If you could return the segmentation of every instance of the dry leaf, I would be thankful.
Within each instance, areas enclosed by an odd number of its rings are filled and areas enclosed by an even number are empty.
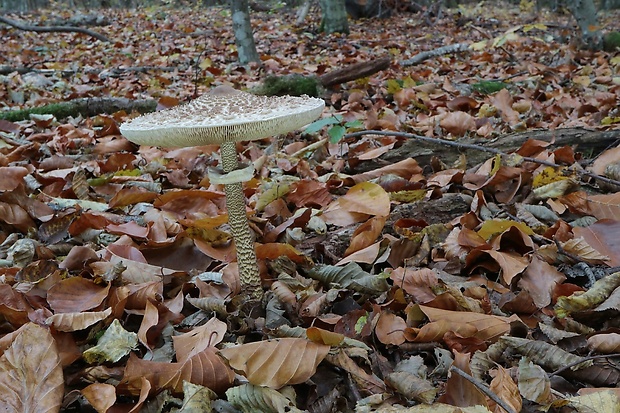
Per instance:
[[[220,350],[220,354],[227,359],[231,367],[245,376],[249,382],[258,386],[264,386],[277,389],[287,385],[303,383],[309,379],[315,372],[318,365],[325,357],[329,351],[330,346],[319,344],[305,339],[295,338],[283,338],[240,345]]]
[[[32,323],[28,323],[21,327],[18,334],[0,359],[0,410],[6,412],[41,413],[54,413],[59,411],[64,395],[64,379],[56,344],[49,330]]]

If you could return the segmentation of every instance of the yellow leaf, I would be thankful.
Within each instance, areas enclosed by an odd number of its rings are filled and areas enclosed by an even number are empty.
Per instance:
[[[483,41],[476,42],[472,44],[470,44],[469,48],[475,51],[481,51],[486,49],[487,47],[487,40],[481,40]]]
[[[505,232],[507,230],[512,227],[516,227],[524,233],[528,235],[533,235],[534,231],[524,223],[510,220],[488,220],[483,223],[477,234],[486,240],[489,240],[493,235]]]
[[[391,79],[387,80],[387,90],[388,94],[393,94],[401,90],[402,90],[402,88],[398,81],[394,79]]]
[[[589,76],[576,76],[572,79],[573,81],[573,83],[586,87],[590,85],[591,84],[591,80]]]
[[[210,58],[206,58],[200,63],[199,67],[204,70],[212,66],[212,62]]]

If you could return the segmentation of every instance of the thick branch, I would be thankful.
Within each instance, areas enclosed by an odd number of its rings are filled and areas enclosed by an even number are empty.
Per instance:
[[[96,32],[92,31],[88,29],[66,26],[34,26],[26,25],[16,21],[0,16],[0,21],[6,24],[21,30],[27,31],[42,32],[75,32],[85,34],[104,42],[111,42],[108,38]]]
[[[386,56],[378,59],[367,62],[362,62],[351,65],[341,69],[332,71],[319,77],[321,84],[325,87],[341,84],[353,80],[369,76],[373,74],[386,69],[389,68],[391,61],[390,57]]]

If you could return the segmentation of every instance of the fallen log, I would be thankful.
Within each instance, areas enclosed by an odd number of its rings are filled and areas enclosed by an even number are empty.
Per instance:
[[[85,34],[92,37],[104,42],[111,42],[108,38],[96,32],[86,29],[77,27],[65,26],[34,26],[23,24],[19,22],[0,16],[0,21],[8,25],[24,31],[45,32],[75,32]]]
[[[133,100],[125,98],[119,98],[100,97],[96,98],[82,98],[76,99],[66,102],[56,103],[38,107],[20,110],[0,112],[0,119],[11,121],[19,121],[29,119],[31,114],[49,114],[53,115],[58,119],[63,119],[68,117],[81,115],[85,117],[95,116],[102,113],[111,114],[123,110],[127,112],[136,111],[142,113],[153,112],[156,108],[157,102],[151,99]]]
[[[319,76],[319,79],[323,87],[328,87],[348,82],[349,81],[369,76],[380,71],[387,69],[391,63],[391,58],[386,56],[378,59],[366,62],[362,62],[351,65],[341,69],[335,70]]]

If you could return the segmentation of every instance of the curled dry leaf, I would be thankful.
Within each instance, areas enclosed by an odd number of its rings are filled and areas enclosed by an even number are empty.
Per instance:
[[[98,312],[68,313],[58,314],[51,316],[46,319],[46,324],[53,326],[59,331],[68,332],[83,330],[96,323],[105,319],[110,316],[112,312],[112,308],[109,308],[104,311]]]
[[[227,324],[214,317],[201,326],[197,327],[190,331],[181,335],[172,337],[178,362],[184,362],[193,356],[199,353],[208,347],[213,347],[222,341],[227,330]]]
[[[298,413],[304,412],[298,409],[292,401],[276,390],[269,388],[261,387],[250,384],[242,384],[244,385],[233,387],[226,391],[226,395],[229,402],[245,413],[253,413],[257,412],[270,413],[279,413],[283,412]]]
[[[496,373],[490,384],[490,390],[494,393],[516,412],[521,412],[523,403],[517,384],[513,380],[507,370],[498,365]],[[489,408],[494,411],[498,411],[500,410],[495,402],[491,401],[489,404]]]
[[[343,288],[349,288],[355,291],[366,294],[377,295],[390,289],[386,279],[379,275],[374,275],[364,271],[356,262],[351,262],[343,267],[328,265],[317,265],[308,271],[308,275],[312,278],[328,284],[331,286]]]
[[[176,394],[181,394],[183,390],[183,382],[185,381],[207,387],[217,393],[223,392],[231,386],[234,378],[234,373],[226,364],[218,354],[216,349],[209,347],[194,355],[182,363],[155,362],[139,359],[132,352],[126,366],[121,386],[126,388],[132,394],[139,394],[143,385],[142,380],[146,379],[157,392],[167,388]]]
[[[522,323],[517,314],[510,317],[506,317],[475,313],[443,310],[425,306],[418,306],[424,312],[431,322],[436,322],[443,321],[452,323],[456,326],[468,325],[476,329],[475,337],[484,340],[494,340],[510,331],[511,323]]]
[[[620,272],[616,272],[595,282],[593,286],[585,292],[580,294],[574,294],[568,297],[564,296],[559,297],[554,309],[558,317],[563,318],[567,316],[571,313],[592,309],[605,301],[620,284]]]
[[[227,359],[232,368],[245,376],[250,383],[260,386],[265,386],[277,389],[287,385],[303,383],[314,374],[318,365],[325,357],[329,351],[330,346],[319,344],[302,338],[283,338],[245,344],[220,350],[220,354]]]
[[[59,412],[64,394],[64,381],[62,368],[55,342],[49,330],[33,323],[29,323],[21,327],[18,334],[0,359],[0,411],[7,412],[29,412],[52,413]]]
[[[213,391],[206,387],[190,383],[191,382],[183,381],[183,393],[184,397],[182,406],[177,413],[212,412],[211,401],[217,398],[217,395]]]

